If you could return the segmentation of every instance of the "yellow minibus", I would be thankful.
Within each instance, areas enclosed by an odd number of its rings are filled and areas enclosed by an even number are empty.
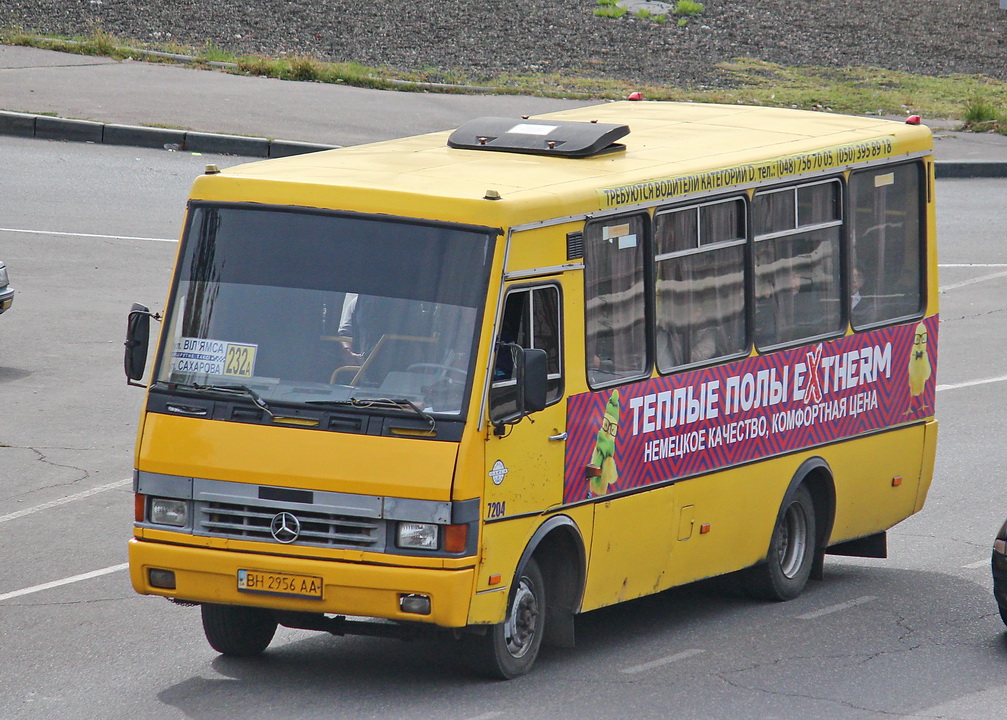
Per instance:
[[[543,642],[572,647],[575,615],[704,578],[723,576],[758,597],[787,601],[822,573],[826,553],[885,557],[887,530],[922,508],[931,481],[936,445],[935,396],[938,322],[932,137],[921,123],[757,107],[624,101],[533,117],[474,119],[453,131],[208,170],[194,182],[149,378],[143,383],[152,312],[137,303],[129,315],[125,362],[128,381],[147,386],[135,452],[135,527],[128,554],[134,590],[200,607],[206,638],[220,654],[249,657],[265,651],[278,625],[336,633],[409,636],[441,629],[464,644],[481,673],[508,679],[529,671]]]

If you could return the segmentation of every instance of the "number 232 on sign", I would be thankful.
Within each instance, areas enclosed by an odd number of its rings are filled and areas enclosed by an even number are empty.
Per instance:
[[[246,377],[252,377],[254,370],[255,358],[257,349],[255,345],[247,345],[228,343],[226,352],[224,374],[229,376]]]

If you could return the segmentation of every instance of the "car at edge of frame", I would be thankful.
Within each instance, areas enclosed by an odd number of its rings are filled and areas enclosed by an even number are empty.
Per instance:
[[[1007,520],[1000,529],[994,542],[991,562],[992,568],[994,597],[997,603],[1001,619],[1007,626]]]
[[[4,312],[10,308],[13,302],[14,296],[14,289],[9,284],[8,274],[6,266],[4,262],[0,260],[0,313]]]

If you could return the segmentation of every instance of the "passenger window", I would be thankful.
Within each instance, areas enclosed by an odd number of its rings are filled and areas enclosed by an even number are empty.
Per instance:
[[[552,403],[561,398],[563,390],[562,363],[561,303],[559,288],[554,285],[511,290],[506,297],[498,337],[499,343],[513,343],[525,348],[541,349],[547,353],[548,382],[547,402]],[[516,381],[511,353],[508,348],[497,346],[495,358],[490,407],[491,420],[498,421],[512,416],[517,412],[516,391]]]
[[[664,374],[675,368],[738,354],[746,348],[745,327],[745,288],[744,277],[746,225],[745,204],[741,198],[659,213],[655,220],[656,308],[656,354],[658,370]]]
[[[611,217],[589,224],[585,230],[585,299],[586,355],[589,383],[594,387],[609,385],[647,375],[649,368],[646,337],[646,257],[645,253],[646,215]]]
[[[925,294],[923,232],[921,217],[922,166],[916,163],[856,172],[851,175],[849,184],[853,217],[851,233],[850,308],[851,323],[855,329],[918,314],[923,308]]]
[[[840,332],[842,327],[840,280],[841,255],[840,250],[842,223],[841,184],[836,180],[758,193],[753,198],[753,224],[756,229],[755,245],[755,338],[757,346],[761,348]]]

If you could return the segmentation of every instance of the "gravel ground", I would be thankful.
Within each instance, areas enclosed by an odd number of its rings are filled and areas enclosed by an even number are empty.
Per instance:
[[[456,72],[472,83],[505,73],[555,72],[688,87],[724,87],[730,82],[715,69],[718,62],[738,57],[750,57],[783,64],[834,66],[868,65],[929,75],[979,74],[1007,82],[1007,10],[1000,9],[998,0],[786,0],[706,0],[704,13],[684,27],[636,19],[596,18],[592,0],[289,0],[1,0],[0,28],[18,27],[29,32],[83,36],[97,26],[119,38],[200,46],[208,42],[235,54],[306,55],[333,62],[353,61],[400,70],[441,71],[448,80]]]

